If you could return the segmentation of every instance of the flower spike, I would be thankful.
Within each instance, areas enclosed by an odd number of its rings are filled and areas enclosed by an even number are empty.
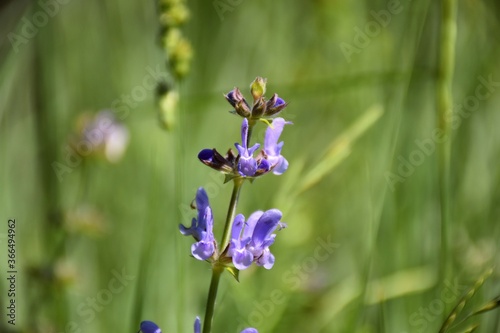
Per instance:
[[[212,211],[209,202],[208,196],[205,190],[201,186],[196,193],[196,204],[198,212],[198,217],[192,219],[191,227],[187,228],[181,224],[179,226],[180,231],[183,235],[187,236],[191,235],[197,242],[192,245],[191,250],[193,256],[199,260],[207,260],[215,253],[216,245],[215,238],[213,234],[213,220]]]

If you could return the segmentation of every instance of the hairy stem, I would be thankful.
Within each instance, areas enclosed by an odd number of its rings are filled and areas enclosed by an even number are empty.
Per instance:
[[[209,291],[206,307],[205,317],[203,324],[203,333],[210,333],[212,325],[216,299],[220,277],[224,269],[223,266],[216,265],[213,266],[212,275]]]
[[[240,192],[244,179],[242,178],[234,178],[234,184],[225,224],[225,225],[221,242],[221,246],[219,250],[220,253],[224,252],[225,249],[229,243],[231,235],[232,223],[235,217],[236,213],[236,209],[239,197]]]

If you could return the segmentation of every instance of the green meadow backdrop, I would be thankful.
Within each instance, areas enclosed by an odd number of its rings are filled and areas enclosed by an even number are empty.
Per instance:
[[[457,12],[443,12],[441,1],[392,0],[338,1],[271,1],[255,0],[185,1],[190,18],[177,30],[190,44],[180,56],[188,73],[180,79],[161,44],[160,13],[155,1],[38,0],[0,2],[0,331],[21,333],[138,332],[140,320],[154,320],[165,332],[191,332],[195,316],[203,316],[211,272],[209,265],[189,257],[192,240],[179,234],[178,223],[188,224],[197,213],[189,207],[198,187],[204,186],[209,194],[215,217],[215,236],[220,239],[232,187],[219,174],[198,161],[197,154],[202,148],[216,148],[222,153],[239,141],[241,120],[232,114],[223,94],[237,86],[249,98],[249,85],[258,75],[267,78],[267,97],[276,92],[289,103],[282,116],[294,123],[283,132],[283,154],[291,165],[283,176],[268,175],[243,186],[238,211],[246,216],[259,209],[280,208],[289,227],[281,231],[271,249],[277,260],[272,270],[255,267],[241,272],[239,284],[228,273],[222,276],[215,315],[214,332],[238,332],[245,327],[255,327],[261,332],[438,332],[449,313],[471,289],[449,332],[463,332],[476,323],[478,332],[500,332],[500,313],[497,309],[460,321],[486,303],[495,308],[500,294],[500,4],[495,0],[457,1]],[[118,156],[112,159],[96,146],[80,147],[82,127],[101,110],[111,110],[126,135],[116,140]],[[167,101],[168,131],[161,125],[156,82],[165,80],[170,83],[171,100]],[[15,278],[11,284],[8,259],[10,239],[15,239]],[[258,124],[255,139],[263,138],[265,124]],[[443,124],[437,120],[444,110],[449,113]],[[15,220],[15,229],[9,233],[9,220]]]

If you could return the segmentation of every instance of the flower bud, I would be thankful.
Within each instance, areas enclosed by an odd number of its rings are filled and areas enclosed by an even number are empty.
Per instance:
[[[271,116],[276,114],[282,111],[287,105],[287,103],[281,98],[276,94],[274,94],[271,99],[267,102],[266,107],[265,116]]]
[[[224,95],[227,101],[232,105],[236,112],[238,114],[243,117],[249,117],[251,113],[250,108],[247,102],[246,101],[238,88],[235,88],[226,95]]]
[[[254,99],[254,101],[256,101],[262,97],[265,93],[266,89],[266,82],[267,80],[261,77],[257,77],[253,82],[251,85],[251,93]]]
[[[262,99],[257,100],[254,105],[252,111],[252,117],[253,119],[257,119],[259,118],[265,113],[266,109],[266,104],[264,100],[264,99],[260,98]]]

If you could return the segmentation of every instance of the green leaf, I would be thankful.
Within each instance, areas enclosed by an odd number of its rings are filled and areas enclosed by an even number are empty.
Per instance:
[[[237,268],[233,267],[226,267],[226,270],[234,277],[237,282],[239,282],[239,270]]]

